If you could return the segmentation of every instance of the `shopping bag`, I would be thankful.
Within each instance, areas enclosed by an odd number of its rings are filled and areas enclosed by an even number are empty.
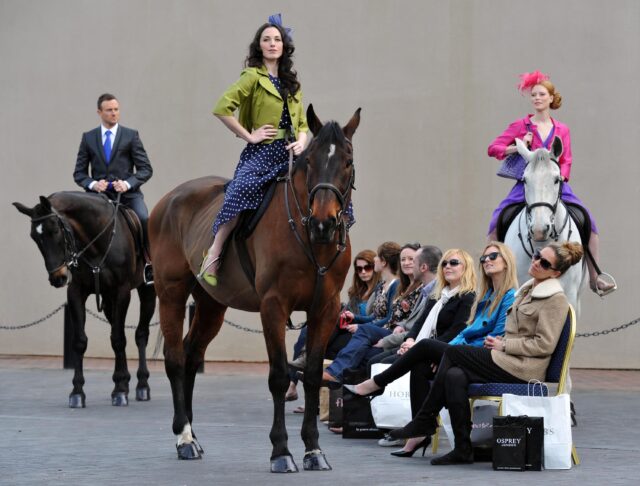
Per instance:
[[[383,394],[372,399],[371,402],[371,411],[375,424],[380,428],[391,429],[403,427],[412,420],[410,397],[410,375],[409,372],[386,386]],[[376,363],[371,366],[371,376],[375,376],[389,367],[389,364]]]
[[[343,417],[342,425],[343,429],[343,438],[381,438],[384,434],[382,430],[376,426],[372,417],[369,399],[352,393],[343,387],[342,391]]]
[[[474,453],[474,458],[475,462],[491,462],[492,458],[493,436],[493,418],[498,415],[498,403],[486,400],[476,400],[473,407],[471,441]],[[440,412],[440,424],[444,431],[451,447],[453,448],[455,441],[448,410],[444,407]]]
[[[493,425],[493,470],[525,471],[526,462],[526,428],[521,417],[516,417],[509,416],[505,417],[495,417]]]
[[[342,427],[343,423],[343,407],[342,388],[337,389],[329,389],[329,396],[330,400],[329,405],[329,422],[328,427],[335,428]]]
[[[525,435],[525,449],[524,468],[527,470],[533,470],[540,471],[543,465],[544,437],[544,419],[540,417],[516,416],[494,417],[493,433],[494,435],[493,445],[494,455],[494,469],[507,469],[511,470],[514,468],[500,467],[512,456],[510,451],[512,444],[507,440],[499,440],[505,437],[505,428],[516,427],[524,427]],[[495,450],[500,450],[497,457],[495,454]],[[517,470],[521,470],[518,462]]]
[[[489,402],[485,404],[481,404],[478,400],[474,405],[472,413],[472,421],[471,442],[474,447],[491,447],[493,442],[493,418],[498,415],[498,404],[495,402]]]
[[[381,438],[385,433],[375,425],[371,412],[370,401],[369,397],[363,397],[352,393],[343,387],[342,389],[343,419],[343,438]],[[357,384],[367,379],[367,374],[365,369],[348,369],[343,370],[343,382],[346,384]]]
[[[503,413],[507,415],[527,415],[531,417],[544,417],[544,469],[571,469],[572,436],[571,431],[570,406],[570,398],[568,394],[563,394],[551,397],[535,396],[524,396],[509,394],[503,394]]]

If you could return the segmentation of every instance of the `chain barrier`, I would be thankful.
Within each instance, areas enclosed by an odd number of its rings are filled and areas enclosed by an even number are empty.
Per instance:
[[[25,324],[12,326],[10,325],[0,325],[0,330],[19,330],[31,327],[41,323],[47,320],[57,313],[65,307],[66,303],[64,303],[43,317],[32,322]]]
[[[39,324],[49,319],[65,307],[65,302],[41,318],[26,324],[18,325],[0,325],[0,330],[22,330]],[[621,331],[630,327],[640,322],[640,317],[625,324],[609,329],[584,333],[576,333],[575,337],[591,337],[602,336]],[[224,319],[224,323],[229,325],[234,328],[244,332],[259,334],[263,334],[263,330],[255,329],[240,325],[226,319]],[[108,320],[90,309],[86,309],[87,314],[104,323],[109,324]],[[159,325],[159,321],[155,321],[149,324],[149,327],[154,327]],[[138,326],[130,325],[126,325],[125,328],[130,329],[136,329]]]
[[[593,337],[602,335],[606,335],[612,333],[625,329],[640,322],[640,317],[630,322],[610,329],[600,331],[596,331],[588,333],[576,333],[576,337]]]
[[[0,325],[0,330],[12,330],[10,331],[25,329],[41,323],[49,319],[65,307],[66,301],[55,309],[43,317],[32,322],[20,325]],[[250,333],[263,334],[263,331],[258,329],[254,329],[236,324],[226,319],[223,322],[239,330]],[[101,315],[88,308],[86,310],[87,314],[104,323],[109,324],[108,320]],[[154,327],[159,325],[159,321],[155,321],[149,324],[149,327]],[[125,329],[135,329],[138,327],[134,325],[125,325]]]

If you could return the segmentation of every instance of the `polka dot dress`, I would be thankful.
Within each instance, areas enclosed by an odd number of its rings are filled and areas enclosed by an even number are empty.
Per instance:
[[[219,226],[230,221],[243,210],[254,210],[258,208],[264,196],[264,191],[269,182],[275,179],[279,174],[284,173],[288,170],[289,154],[285,147],[289,143],[284,139],[279,139],[270,143],[248,144],[241,154],[239,163],[235,171],[233,179],[225,186],[225,200],[214,224],[213,229],[214,235],[218,230]],[[292,126],[287,104],[283,102],[283,109],[278,129],[288,129]],[[269,79],[281,93],[281,84],[278,78],[269,75]]]
[[[216,234],[220,226],[230,221],[242,211],[257,209],[264,197],[264,192],[270,181],[275,180],[279,175],[288,172],[289,154],[285,147],[289,143],[284,139],[278,139],[271,143],[247,144],[241,155],[232,180],[225,187],[225,199],[213,226],[213,233]],[[291,118],[285,101],[278,129],[291,129]],[[351,201],[345,211],[347,227],[351,227],[355,222]],[[269,75],[269,78],[279,92],[282,93],[280,79]]]

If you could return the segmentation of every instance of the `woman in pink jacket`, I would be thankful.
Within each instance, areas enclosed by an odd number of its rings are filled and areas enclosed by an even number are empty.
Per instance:
[[[562,98],[548,77],[538,71],[520,75],[521,81],[518,87],[521,93],[529,92],[535,113],[526,116],[511,123],[504,132],[495,139],[488,147],[488,155],[500,160],[516,152],[515,139],[518,138],[524,141],[532,151],[542,147],[549,149],[555,136],[562,140],[563,152],[558,160],[563,181],[561,198],[563,201],[579,205],[586,210],[590,217],[592,233],[588,245],[590,251],[597,263],[598,260],[599,241],[597,227],[592,215],[583,203],[573,192],[569,184],[572,160],[570,133],[568,126],[551,117],[550,111],[560,108],[562,104]],[[518,181],[507,196],[494,211],[490,223],[488,239],[497,240],[496,228],[498,217],[504,208],[511,204],[525,201],[523,181]],[[587,259],[590,276],[590,287],[595,293],[605,294],[615,290],[615,284],[598,278],[598,275],[591,261]]]

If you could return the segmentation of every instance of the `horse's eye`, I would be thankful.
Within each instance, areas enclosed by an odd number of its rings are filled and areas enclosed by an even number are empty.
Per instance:
[[[563,178],[559,177],[557,179],[556,177],[555,184],[557,185],[563,180],[561,179]]]

